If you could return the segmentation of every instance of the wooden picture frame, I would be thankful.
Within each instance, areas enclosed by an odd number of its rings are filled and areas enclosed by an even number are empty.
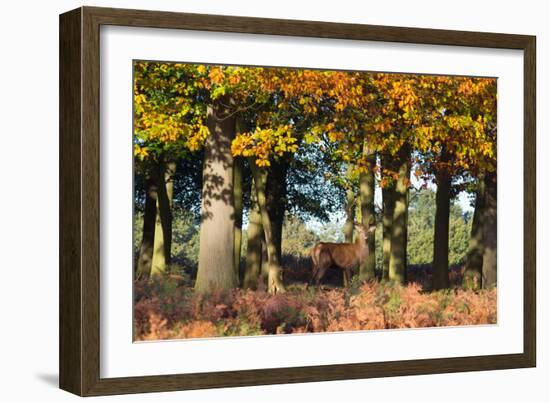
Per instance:
[[[60,346],[60,388],[84,396],[288,383],[503,369],[532,367],[536,365],[536,282],[536,158],[535,135],[536,43],[535,36],[395,27],[177,13],[152,11],[83,7],[60,15]],[[100,82],[99,34],[101,25],[109,25],[277,35],[475,47],[522,50],[524,54],[524,239],[523,251],[524,301],[523,353],[498,355],[282,368],[115,378],[100,378],[99,252],[100,238],[99,212],[100,196],[99,98]]]

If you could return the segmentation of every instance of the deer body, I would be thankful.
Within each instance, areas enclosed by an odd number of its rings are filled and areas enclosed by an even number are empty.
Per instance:
[[[357,231],[357,237],[354,243],[333,243],[321,242],[316,244],[311,251],[311,256],[313,264],[313,269],[311,281],[318,285],[328,269],[332,267],[340,269],[344,272],[344,282],[349,285],[351,280],[352,271],[367,259],[368,254],[367,239],[369,234],[373,232],[375,228],[374,226],[370,227],[368,231],[361,225],[356,224],[355,227]]]

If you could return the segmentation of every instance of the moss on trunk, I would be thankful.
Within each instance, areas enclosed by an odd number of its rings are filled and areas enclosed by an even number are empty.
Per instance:
[[[277,249],[273,235],[272,223],[267,208],[267,203],[266,192],[268,171],[266,169],[257,167],[255,161],[251,159],[251,167],[253,175],[256,194],[262,220],[262,223],[267,251],[268,268],[267,283],[267,289],[269,293],[274,294],[285,291],[282,279],[282,271]]]
[[[397,283],[406,284],[407,243],[408,199],[410,170],[410,151],[406,145],[398,152],[398,178],[396,183],[394,197],[395,203],[394,205],[391,236],[391,248],[389,270],[389,280]]]
[[[262,251],[263,229],[260,212],[255,189],[253,182],[250,198],[251,207],[250,208],[247,232],[247,240],[246,263],[243,282],[244,288],[257,289],[261,272],[262,260]]]
[[[353,243],[353,238],[355,214],[355,192],[353,187],[352,178],[351,179],[353,167],[350,163],[347,169],[348,186],[346,190],[346,198],[345,207],[346,219],[343,230],[344,234],[344,238],[346,243]]]
[[[370,151],[365,147],[364,153],[367,163],[367,172],[361,173],[359,181],[361,206],[361,220],[364,227],[368,228],[373,225],[376,225],[374,197],[375,193],[375,179],[374,170],[376,163],[376,155]],[[368,253],[366,259],[360,266],[359,275],[361,280],[371,280],[375,278],[376,257],[375,253],[375,232],[369,234],[367,242],[367,249]]]
[[[157,204],[157,181],[155,181],[154,176],[149,172],[146,181],[145,204],[143,222],[142,240],[141,243],[136,268],[136,280],[144,280],[149,278],[151,273],[154,246],[155,226],[157,211],[156,202]]]
[[[273,161],[268,171],[266,189],[269,189],[266,193],[266,206],[272,225],[273,241],[276,248],[279,261],[282,259],[282,230],[286,208],[286,199],[287,195],[286,184],[286,178],[288,170],[288,161],[285,159],[281,159]]]
[[[172,229],[172,207],[174,178],[177,164],[173,161],[166,161],[162,160],[158,166],[158,171],[157,175],[158,181],[158,187],[156,205],[156,217],[154,241],[154,248],[151,272],[151,276],[162,275],[170,263],[171,257]]]

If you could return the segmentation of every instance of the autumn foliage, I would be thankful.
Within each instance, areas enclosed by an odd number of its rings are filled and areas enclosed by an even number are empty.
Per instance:
[[[360,156],[363,145],[366,141],[372,150],[393,155],[406,143],[422,152],[437,155],[443,146],[456,157],[452,169],[493,168],[496,149],[493,132],[496,106],[496,80],[488,78],[310,70],[283,68],[244,67],[170,63],[140,62],[135,65],[134,101],[135,117],[135,155],[140,158],[169,149],[180,153],[184,150],[193,151],[200,149],[209,133],[205,123],[205,102],[229,95],[238,106],[234,112],[244,117],[248,112],[254,115],[253,130],[240,130],[233,142],[233,156],[255,157],[258,166],[265,167],[270,165],[273,158],[296,152],[301,141],[308,143],[328,142],[335,146],[335,155],[345,161],[354,160],[358,167],[365,166]],[[297,127],[296,116],[308,121],[308,129],[304,131]]]
[[[144,340],[470,325],[496,323],[496,235],[497,83],[495,78],[350,71],[210,65],[138,61],[134,65],[134,113],[135,201],[143,213],[142,238],[137,261],[142,263],[134,287],[134,340]],[[346,222],[360,221],[366,226],[379,224],[377,239],[383,242],[382,253],[376,252],[374,235],[368,247],[371,260],[359,263],[351,288],[307,287],[311,265],[308,252],[293,258],[303,260],[293,273],[281,264],[283,244],[288,243],[281,234],[286,213],[329,219],[329,213],[345,214]],[[171,278],[174,207],[191,197],[196,229],[200,231],[197,268],[184,267],[176,273],[185,280]],[[475,211],[469,243],[451,263],[451,202],[463,190],[475,196]],[[435,207],[428,212],[423,223],[414,226],[414,209],[421,205],[410,190],[420,191],[415,182],[425,190],[435,184]],[[411,273],[415,254],[407,251],[410,243],[433,261]],[[429,243],[419,235],[418,227],[434,228]],[[462,289],[463,278],[467,278],[472,290]],[[382,204],[375,198],[376,189],[382,190]],[[245,229],[251,233],[246,235],[246,253],[242,243]],[[353,239],[353,230],[344,237]],[[330,203],[324,203],[330,193]]]
[[[420,284],[411,283],[405,287],[371,282],[354,286],[351,290],[336,288],[306,288],[304,284],[291,287],[283,294],[270,295],[263,290],[256,291],[239,289],[215,292],[207,295],[194,293],[190,287],[171,281],[150,283],[141,282],[135,284],[134,337],[136,341],[226,336],[243,336],[275,334],[305,333],[427,327],[495,324],[497,320],[497,289],[475,291],[456,289],[423,294]]]

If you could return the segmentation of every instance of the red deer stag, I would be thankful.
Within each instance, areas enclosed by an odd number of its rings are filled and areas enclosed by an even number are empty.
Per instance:
[[[311,251],[311,256],[313,264],[313,270],[310,282],[318,286],[325,273],[331,266],[340,269],[344,272],[344,284],[350,286],[352,271],[367,259],[368,253],[367,240],[369,235],[373,233],[376,227],[371,225],[367,231],[363,225],[357,224],[353,224],[358,234],[354,243],[331,243],[321,242],[316,244]]]

